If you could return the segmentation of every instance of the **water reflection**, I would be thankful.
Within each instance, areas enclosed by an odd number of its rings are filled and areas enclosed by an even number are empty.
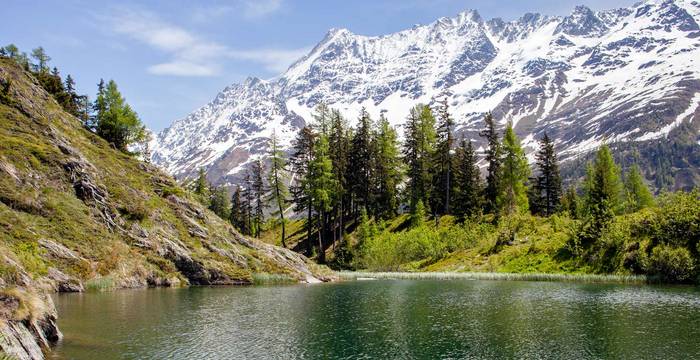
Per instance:
[[[61,317],[59,323],[67,339],[53,354],[54,358],[99,359],[253,359],[257,358],[304,359],[331,358],[339,359],[510,358],[683,358],[700,357],[700,292],[694,288],[490,281],[386,281],[290,286],[130,290],[99,294],[73,294],[56,296],[56,303]]]

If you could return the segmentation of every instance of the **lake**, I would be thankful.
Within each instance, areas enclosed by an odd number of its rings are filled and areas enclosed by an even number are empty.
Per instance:
[[[308,285],[125,290],[105,293],[61,294],[54,297],[59,313],[59,325],[66,338],[50,356],[56,359],[359,359],[570,358],[700,358],[700,289],[687,287],[508,281],[432,280],[376,280]]]

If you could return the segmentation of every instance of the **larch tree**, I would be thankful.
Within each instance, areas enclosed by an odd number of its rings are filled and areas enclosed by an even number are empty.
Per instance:
[[[498,208],[501,214],[510,215],[521,212],[526,212],[529,208],[526,184],[530,174],[530,170],[526,156],[514,131],[511,123],[508,123],[504,136],[502,146],[502,164],[500,172],[499,190],[497,198]]]
[[[312,199],[312,203],[317,215],[318,233],[318,261],[321,263],[325,262],[325,251],[323,234],[325,233],[324,220],[327,214],[331,209],[332,199],[332,192],[335,188],[335,181],[332,166],[332,162],[329,156],[329,149],[328,138],[323,135],[319,135],[314,145],[313,152],[313,159],[311,162],[309,170],[309,184],[307,196]]]
[[[432,180],[432,162],[436,139],[435,124],[435,119],[429,106],[423,105],[418,105],[411,109],[405,125],[405,138],[403,150],[403,156],[404,162],[407,167],[408,187],[408,199],[411,212],[414,212],[419,201],[424,205],[429,203]]]
[[[647,207],[654,206],[654,198],[652,193],[644,182],[644,178],[638,165],[634,164],[629,170],[625,179],[624,186],[625,186],[626,200],[625,207],[628,212],[635,212]]]
[[[115,82],[111,79],[107,84],[102,94],[98,92],[98,101],[104,101],[102,114],[98,112],[98,117],[96,127],[96,133],[112,144],[118,149],[126,152],[128,145],[142,140],[146,134],[144,126],[138,116],[126,102],[119,91]]]
[[[270,189],[269,201],[276,210],[274,215],[278,215],[282,231],[281,236],[281,245],[286,248],[286,224],[285,213],[288,203],[289,191],[287,185],[288,181],[286,160],[283,151],[279,148],[276,134],[274,131],[270,140],[270,171],[268,175],[268,182]]]
[[[398,136],[395,130],[390,124],[386,117],[382,114],[377,125],[376,135],[373,139],[375,143],[372,148],[377,150],[372,159],[373,165],[372,190],[375,194],[372,196],[375,210],[375,215],[380,218],[388,218],[395,215],[398,205],[398,186],[402,179],[402,166],[398,141]]]

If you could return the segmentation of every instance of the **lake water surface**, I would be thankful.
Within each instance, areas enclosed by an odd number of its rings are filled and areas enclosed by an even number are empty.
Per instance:
[[[66,338],[50,356],[57,359],[360,359],[566,358],[570,359],[607,358],[700,358],[700,289],[691,287],[634,286],[540,282],[445,280],[377,280],[313,285],[127,290],[106,293],[62,294],[55,297],[60,319],[58,323]]]

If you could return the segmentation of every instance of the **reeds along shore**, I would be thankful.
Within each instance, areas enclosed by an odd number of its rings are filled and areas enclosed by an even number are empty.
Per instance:
[[[345,280],[354,280],[366,278],[383,279],[446,280],[458,279],[473,280],[499,280],[522,281],[546,281],[569,282],[594,283],[644,284],[649,282],[646,276],[640,275],[610,275],[588,274],[572,274],[514,273],[472,272],[356,272],[342,271],[337,273],[339,278]]]

